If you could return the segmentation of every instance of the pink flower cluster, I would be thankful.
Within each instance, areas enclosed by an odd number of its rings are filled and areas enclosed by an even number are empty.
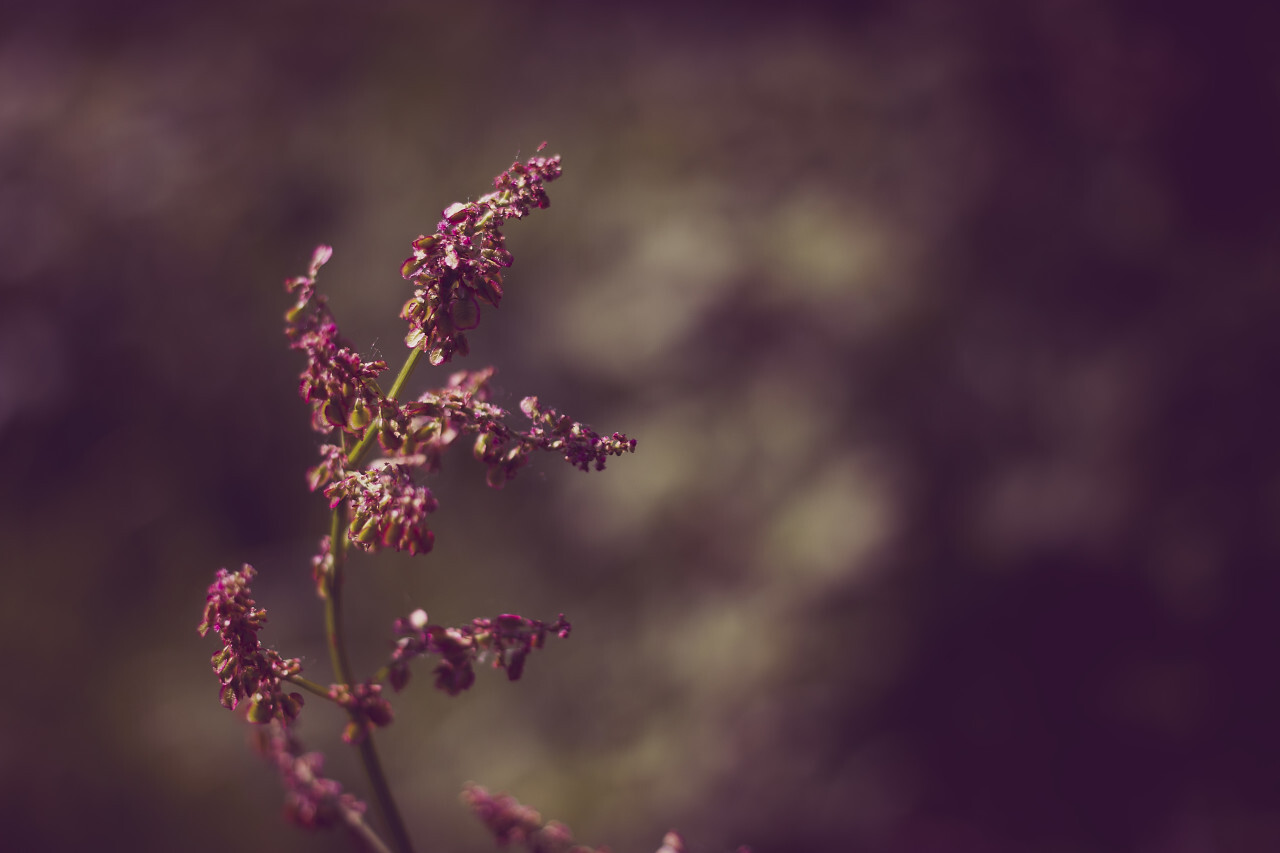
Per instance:
[[[212,656],[211,663],[220,683],[219,699],[224,707],[234,710],[242,699],[251,701],[247,718],[256,723],[265,723],[276,717],[286,723],[296,718],[303,703],[299,693],[286,693],[281,685],[282,679],[302,672],[299,659],[285,659],[275,651],[261,647],[258,634],[266,620],[266,611],[256,608],[254,600],[249,597],[249,583],[256,571],[247,564],[237,572],[220,569],[213,584],[209,587],[203,617],[198,629],[201,637],[215,631],[222,642],[222,648]]]
[[[604,470],[607,458],[635,451],[636,441],[619,432],[606,437],[528,396],[519,405],[529,424],[524,430],[508,425],[509,413],[489,400],[493,368],[455,372],[444,385],[405,403],[397,396],[423,353],[434,366],[468,352],[467,332],[479,323],[481,306],[498,307],[503,291],[503,269],[513,264],[501,228],[506,221],[550,205],[544,185],[560,176],[560,157],[535,156],[495,177],[493,191],[472,202],[450,205],[432,234],[418,237],[400,272],[414,287],[400,314],[409,324],[405,343],[414,351],[387,393],[377,379],[388,367],[382,360],[366,362],[340,333],[324,297],[317,292],[317,274],[333,253],[327,245],[315,249],[307,273],[284,283],[296,302],[284,315],[290,347],[306,355],[298,392],[311,409],[312,428],[328,437],[307,477],[311,491],[323,491],[332,511],[329,530],[311,564],[317,591],[325,601],[325,629],[337,683],[326,688],[301,676],[301,664],[261,645],[258,635],[267,617],[249,595],[254,569],[220,570],[208,592],[199,634],[217,633],[222,647],[212,658],[222,704],[231,710],[247,699],[258,749],[278,770],[285,785],[287,817],[305,828],[345,826],[371,850],[391,850],[364,820],[365,805],[322,774],[323,756],[304,751],[294,732],[303,697],[283,689],[286,681],[343,708],[348,718],[342,740],[356,744],[394,850],[409,853],[413,845],[389,789],[371,733],[395,719],[382,682],[398,692],[408,684],[413,659],[434,656],[435,687],[455,696],[474,685],[478,665],[490,664],[518,681],[531,651],[543,648],[549,635],[567,639],[572,627],[562,613],[550,623],[509,613],[455,627],[429,624],[425,610],[416,610],[392,624],[395,641],[386,667],[363,681],[353,675],[342,630],[341,597],[350,544],[371,551],[389,548],[416,554],[430,552],[435,538],[426,521],[438,502],[422,480],[439,471],[446,450],[461,437],[471,442],[472,456],[486,467],[488,485],[501,489],[537,451],[555,452],[582,471]],[[607,853],[574,843],[570,829],[507,796],[469,785],[463,797],[502,845],[521,844],[532,853]],[[669,832],[657,853],[685,853],[681,836]],[[382,458],[364,462],[376,439]]]
[[[365,550],[374,551],[387,547],[413,554],[430,552],[435,536],[426,526],[426,516],[437,509],[438,503],[427,487],[415,484],[410,466],[398,464],[387,464],[374,469],[348,472],[324,491],[331,500],[330,507],[336,507],[345,500],[351,508],[349,539]]]
[[[275,651],[261,647],[258,634],[266,622],[266,611],[256,608],[248,585],[257,572],[248,564],[234,573],[222,568],[208,591],[203,620],[198,628],[201,637],[212,631],[217,632],[224,646],[212,658],[213,667],[221,682],[220,699],[225,708],[234,709],[243,698],[250,701],[248,720],[261,726],[255,728],[255,743],[260,753],[278,768],[286,789],[286,817],[306,828],[320,828],[342,823],[354,828],[361,823],[365,805],[352,795],[343,793],[340,783],[322,777],[323,755],[305,752],[291,730],[304,702],[301,694],[284,692],[282,680],[302,673],[298,659],[284,659]],[[361,684],[353,691],[335,684],[329,691],[340,705],[358,710],[351,725],[359,729],[351,735],[356,739],[371,725],[385,725],[390,722],[390,707],[379,697],[380,686]]]
[[[352,507],[347,536],[364,550],[375,551],[388,547],[414,554],[430,551],[435,537],[427,526],[427,517],[439,504],[428,488],[416,483],[413,474],[428,475],[440,469],[445,449],[461,436],[474,436],[473,455],[487,466],[487,483],[499,489],[538,451],[556,452],[580,470],[604,470],[607,458],[635,451],[636,441],[619,432],[607,438],[551,408],[542,409],[536,397],[525,397],[520,410],[533,422],[527,430],[515,430],[504,422],[510,413],[489,402],[489,381],[494,372],[492,368],[454,373],[445,387],[423,393],[417,402],[402,403],[384,398],[375,401],[381,414],[375,426],[380,446],[388,455],[368,469],[348,470],[347,454],[337,445],[322,446],[321,461],[307,473],[312,490],[322,488],[334,508],[345,501]]]
[[[297,295],[297,303],[285,314],[287,335],[291,348],[305,353],[309,361],[301,376],[299,395],[313,407],[312,422],[315,431],[328,434],[336,427],[351,435],[359,435],[370,422],[382,396],[375,378],[388,368],[384,360],[365,364],[360,356],[340,334],[323,295],[316,294],[316,279],[319,269],[333,256],[331,247],[322,245],[315,250],[307,275],[285,281],[286,291]]]
[[[376,379],[387,368],[383,361],[366,363],[339,334],[324,297],[317,292],[317,274],[333,253],[328,246],[317,247],[306,275],[286,280],[285,287],[297,300],[284,316],[291,347],[305,353],[308,362],[300,377],[299,394],[313,407],[312,428],[325,435],[340,430],[341,444],[326,444],[320,449],[321,461],[307,473],[312,490],[323,488],[333,507],[348,505],[347,539],[369,552],[389,548],[415,554],[430,551],[435,538],[426,521],[438,504],[430,490],[414,480],[439,470],[445,449],[461,435],[474,437],[473,455],[487,466],[487,483],[499,489],[539,450],[557,452],[581,470],[603,470],[607,457],[635,451],[636,441],[619,432],[605,437],[553,409],[541,407],[536,397],[525,397],[520,408],[533,424],[522,431],[506,425],[507,411],[488,402],[492,368],[454,373],[445,387],[427,391],[415,401],[401,402],[384,394]],[[429,346],[433,363],[441,363],[467,347],[459,328],[472,328],[479,320],[476,298],[495,306],[501,293],[499,268],[511,264],[499,226],[506,220],[549,205],[543,184],[560,175],[559,159],[534,157],[525,164],[517,163],[494,180],[497,190],[472,203],[451,205],[435,234],[415,241],[415,255],[406,262],[405,275],[416,284],[411,320],[410,345]],[[370,429],[387,457],[367,468],[356,467],[357,447],[368,443]]]
[[[572,627],[562,614],[551,624],[513,614],[504,614],[494,619],[480,618],[463,627],[447,627],[428,624],[426,612],[419,610],[394,622],[393,631],[399,636],[388,664],[389,680],[394,690],[399,691],[409,682],[409,662],[420,655],[437,655],[442,659],[435,669],[435,686],[454,696],[472,686],[475,678],[474,666],[491,658],[493,667],[505,669],[509,680],[517,680],[521,677],[527,656],[534,648],[543,648],[548,633],[567,639]]]
[[[490,831],[499,845],[504,847],[513,843],[524,847],[531,853],[610,853],[607,847],[595,848],[574,844],[571,829],[555,820],[544,822],[539,812],[518,802],[514,797],[503,793],[492,795],[483,787],[468,783],[462,794],[462,800]],[[667,833],[656,853],[685,853],[686,849],[681,835],[673,831]],[[748,847],[739,847],[737,853],[751,853]]]
[[[462,800],[492,833],[496,842],[503,847],[513,843],[523,846],[531,853],[609,853],[608,848],[593,848],[573,843],[572,833],[568,827],[557,821],[544,822],[539,812],[518,802],[515,798],[506,794],[490,795],[486,788],[469,783],[463,791]]]
[[[349,713],[350,718],[341,738],[348,743],[360,743],[372,729],[387,726],[393,721],[393,713],[390,704],[381,694],[382,689],[381,685],[367,681],[351,686],[333,684],[329,690],[329,696]]]
[[[324,756],[317,752],[303,752],[303,747],[288,728],[278,723],[255,730],[254,742],[259,753],[275,766],[280,775],[285,788],[285,815],[292,822],[309,830],[342,825],[355,828],[362,824],[366,805],[350,793],[344,793],[341,784],[322,775]]]
[[[492,367],[477,371],[461,371],[452,375],[446,387],[424,393],[417,402],[403,409],[411,417],[395,450],[401,457],[417,461],[430,470],[435,470],[442,449],[461,435],[474,435],[473,455],[488,466],[487,483],[499,489],[538,451],[557,452],[581,470],[604,470],[607,457],[635,451],[636,441],[617,431],[608,439],[552,409],[541,410],[536,397],[525,397],[521,403],[521,411],[533,422],[528,430],[516,430],[506,424],[507,411],[489,402],[489,381],[495,371]]]
[[[466,355],[469,350],[465,332],[479,324],[480,305],[498,306],[503,292],[501,270],[513,264],[501,228],[507,218],[522,218],[533,208],[546,208],[550,204],[543,184],[561,176],[560,156],[531,158],[525,163],[516,162],[494,180],[496,190],[471,203],[456,203],[445,209],[434,234],[420,236],[412,245],[414,253],[402,264],[401,275],[415,285],[414,295],[404,304],[401,315],[410,325],[404,342],[411,348],[423,348],[433,366],[449,362],[455,354]]]

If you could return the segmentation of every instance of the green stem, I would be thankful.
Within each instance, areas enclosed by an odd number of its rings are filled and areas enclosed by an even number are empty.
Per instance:
[[[411,352],[396,378],[390,390],[386,395],[386,399],[394,401],[404,385],[415,368],[422,354],[422,350],[415,348]],[[369,425],[360,441],[348,455],[347,464],[348,469],[358,464],[375,439],[379,430],[380,418]]]
[[[330,695],[328,689],[319,684],[299,675],[286,676],[283,680],[298,686],[319,697],[334,701]]]
[[[325,625],[331,659],[337,682],[348,685],[355,684],[345,646],[341,615],[341,591],[347,541],[344,528],[345,504],[340,504],[332,513],[330,553],[334,563],[326,585],[325,608]],[[371,732],[366,732],[359,746],[361,760],[373,791],[375,802],[392,839],[395,850],[399,853],[412,853],[413,846],[386,779],[379,756],[374,745]],[[352,721],[359,723],[358,715],[351,713]]]
[[[348,827],[375,853],[394,853],[371,828],[361,819],[356,817],[347,819]]]
[[[395,399],[403,387],[405,383],[415,368],[418,361],[424,352],[420,348],[415,348],[411,352],[387,395],[387,399]]]
[[[330,554],[332,565],[324,586],[326,638],[337,683],[348,685],[355,683],[346,649],[342,620],[341,597],[345,559],[349,542],[346,535],[346,502],[333,508],[330,527]],[[366,732],[359,745],[360,756],[373,791],[375,801],[398,853],[412,853],[413,846],[390,789],[370,732]],[[379,430],[380,421],[376,420],[367,427],[362,439],[348,453],[347,468],[355,467],[371,446]],[[415,348],[410,354],[386,397],[392,400],[400,392],[421,357],[421,350]],[[352,713],[352,720],[358,723],[357,714]]]
[[[380,759],[370,732],[366,732],[364,737],[359,744],[360,757],[370,781],[374,796],[397,850],[401,853],[413,853],[413,845],[399,812],[381,764]]]
[[[345,502],[335,506],[331,514],[330,537],[330,548],[331,568],[325,584],[325,628],[331,663],[336,679],[341,683],[350,683],[351,669],[345,647],[341,618],[341,590],[343,583],[343,570],[347,545],[345,526]]]

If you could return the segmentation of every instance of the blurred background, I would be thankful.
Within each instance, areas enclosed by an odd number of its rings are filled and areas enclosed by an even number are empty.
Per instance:
[[[0,645],[11,673],[0,733],[0,831],[9,850],[348,850],[348,839],[286,826],[277,779],[247,746],[247,724],[221,708],[197,623],[215,569],[253,563],[270,644],[330,680],[309,565],[326,507],[303,483],[317,444],[295,386],[301,360],[281,335],[285,277],[301,274],[318,242],[336,247],[320,279],[346,334],[367,357],[403,358],[399,264],[447,204],[486,193],[494,175],[544,141],[565,160],[550,208],[507,228],[515,261],[501,312],[487,311],[463,366],[497,365],[497,402],[512,409],[529,393],[597,428],[638,438],[638,453],[586,475],[548,457],[495,493],[465,451],[431,484],[441,502],[433,554],[356,561],[347,587],[354,660],[365,673],[385,661],[390,620],[419,606],[446,625],[505,612],[573,620],[574,635],[535,656],[519,684],[486,670],[470,693],[449,699],[419,670],[378,743],[421,851],[486,851],[494,844],[456,798],[468,779],[510,793],[616,853],[650,853],[677,826],[695,851],[926,853],[1205,853],[1280,850],[1277,515],[1280,66],[1268,4],[1200,8],[1087,0],[738,5],[373,2],[45,3],[0,12],[0,542],[8,587],[0,602]],[[368,796],[332,708],[310,700],[300,733],[351,791]],[[441,385],[448,372],[421,370],[414,389]]]

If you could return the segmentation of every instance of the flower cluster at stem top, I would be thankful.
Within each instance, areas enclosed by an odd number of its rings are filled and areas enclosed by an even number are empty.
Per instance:
[[[298,391],[311,408],[313,429],[339,439],[320,448],[321,461],[308,472],[309,486],[323,491],[333,507],[349,507],[345,539],[368,551],[391,548],[416,554],[430,551],[435,540],[426,519],[439,505],[434,495],[416,479],[438,471],[445,449],[462,435],[472,438],[473,455],[487,466],[487,483],[501,488],[538,450],[556,452],[580,470],[603,470],[607,457],[635,451],[636,441],[619,432],[606,437],[527,396],[519,406],[531,425],[523,430],[506,425],[507,412],[489,401],[493,368],[455,373],[444,387],[425,392],[416,400],[403,402],[382,391],[377,377],[388,368],[384,361],[365,362],[351,344],[340,335],[324,296],[317,292],[317,273],[332,256],[332,249],[322,245],[315,250],[307,274],[285,281],[296,302],[284,315],[290,346],[307,356]],[[464,331],[479,324],[479,302],[497,307],[502,291],[501,269],[512,263],[501,228],[505,221],[549,205],[544,184],[560,175],[559,157],[535,157],[515,163],[495,179],[496,190],[473,202],[447,207],[434,235],[419,237],[401,272],[416,288],[401,315],[409,321],[408,346],[425,351],[432,364],[441,364],[468,350]],[[359,456],[375,436],[384,456],[363,468]],[[344,545],[328,541],[318,561],[321,582],[328,549]]]
[[[495,190],[470,203],[456,203],[445,209],[434,234],[420,236],[413,244],[413,253],[401,266],[401,275],[415,285],[413,296],[404,304],[401,315],[410,325],[404,342],[411,348],[423,348],[433,366],[450,361],[455,354],[466,355],[469,349],[465,333],[479,323],[481,304],[497,307],[503,294],[502,270],[513,263],[500,227],[509,218],[523,218],[531,209],[550,207],[544,184],[561,176],[560,156],[531,158],[525,163],[517,162],[494,179]]]

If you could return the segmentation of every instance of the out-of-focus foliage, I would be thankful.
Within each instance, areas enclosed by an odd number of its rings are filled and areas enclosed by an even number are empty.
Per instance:
[[[11,586],[0,601],[1,648],[14,669],[0,740],[0,825],[13,849],[102,849],[104,832],[129,849],[346,849],[342,837],[299,835],[279,818],[280,791],[218,699],[195,624],[214,569],[252,562],[269,645],[320,670],[326,662],[308,558],[324,528],[324,503],[303,482],[315,448],[279,318],[289,301],[281,286],[323,241],[336,247],[323,279],[344,332],[368,358],[402,358],[403,257],[446,205],[482,194],[489,176],[547,139],[565,161],[549,210],[512,229],[503,307],[475,331],[465,368],[496,364],[495,402],[510,409],[528,394],[641,444],[599,476],[545,463],[496,492],[465,453],[445,464],[431,555],[355,562],[348,585],[357,670],[385,661],[391,618],[421,606],[444,625],[503,611],[572,618],[575,631],[518,684],[485,675],[462,697],[408,689],[379,740],[421,849],[490,850],[457,794],[471,778],[565,821],[585,843],[641,851],[678,826],[692,850],[1081,851],[1280,849],[1279,700],[1269,656],[1277,646],[1277,432],[1280,67],[1268,4],[1193,13],[1090,0],[704,8],[695,4],[53,3],[6,14],[0,40],[0,542]],[[325,771],[363,797],[360,773],[338,739],[343,720],[315,711],[303,736],[330,755]]]

